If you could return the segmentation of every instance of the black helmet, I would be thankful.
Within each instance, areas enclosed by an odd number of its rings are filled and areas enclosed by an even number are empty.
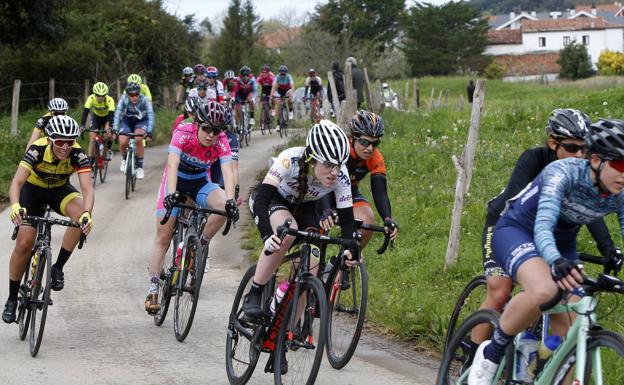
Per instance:
[[[373,137],[380,137],[384,135],[384,125],[382,120],[380,116],[374,113],[362,110],[358,110],[351,120],[351,135],[358,137],[362,135],[365,135]]]
[[[185,100],[184,108],[187,113],[195,113],[195,112],[201,103],[201,100],[196,96],[190,96],[192,97],[188,97],[186,101]]]
[[[592,124],[589,129],[589,132],[585,139],[585,147],[589,153],[594,153],[607,160],[612,159],[624,159],[624,121],[616,119],[602,119]]]
[[[129,94],[139,94],[141,89],[139,84],[137,83],[129,83],[126,87],[126,93]]]
[[[240,70],[240,75],[243,76],[249,76],[251,73],[251,69],[247,66],[242,66]]]
[[[559,139],[564,139],[568,138],[575,139],[584,139],[587,134],[591,121],[587,114],[581,111],[573,109],[555,109],[548,121],[548,124],[546,130],[550,136]]]

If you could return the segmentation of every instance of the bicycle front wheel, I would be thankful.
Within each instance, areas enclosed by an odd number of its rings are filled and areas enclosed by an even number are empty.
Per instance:
[[[274,376],[275,384],[304,384],[311,385],[315,382],[322,359],[327,330],[327,304],[322,282],[317,278],[309,275],[301,285],[298,299],[294,296],[281,326],[274,355]],[[293,307],[297,308],[295,314],[299,319],[290,322],[293,315]],[[291,322],[294,326],[292,330],[288,329]]]
[[[29,263],[28,267],[24,273],[22,283],[19,290],[18,309],[17,321],[19,326],[19,338],[23,341],[27,335],[30,322],[32,308],[29,306],[29,302],[31,291],[31,286],[32,278],[30,275],[32,270]],[[30,261],[32,262],[33,255],[31,253],[31,257]]]
[[[191,328],[197,306],[204,271],[203,269],[201,245],[196,235],[191,235],[186,238],[183,250],[182,265],[180,269],[176,290],[174,310],[174,331],[177,341],[182,342],[186,338]]]
[[[99,174],[100,182],[104,184],[107,174],[109,161],[105,160],[102,160],[101,166],[99,169]]]
[[[176,269],[174,262],[176,255],[178,244],[177,238],[175,235],[172,240],[172,250],[167,254],[164,266],[160,275],[160,282],[158,294],[158,297],[160,305],[160,310],[154,316],[154,322],[156,326],[161,326],[167,315],[173,291],[172,277]]]
[[[30,352],[32,357],[36,356],[39,350],[43,337],[47,313],[48,305],[50,301],[51,281],[51,252],[49,248],[45,248],[42,255],[39,255],[33,285],[31,291],[31,298],[30,303],[31,307],[30,330]]]
[[[366,314],[368,290],[368,278],[365,265],[362,261],[358,266],[348,268],[347,270],[335,269],[327,281],[331,283],[328,293],[328,326],[326,351],[329,362],[334,369],[341,369],[349,362],[354,353],[360,338]],[[349,287],[341,290],[341,279],[346,270],[348,277]]]
[[[587,385],[618,384],[624,383],[624,337],[616,333],[604,330],[590,332],[588,340],[585,361],[585,371],[583,384]],[[576,350],[576,346],[570,350],[557,370],[552,384],[559,385],[576,383],[575,375],[577,362]]]
[[[480,306],[484,301],[486,297],[487,288],[485,276],[477,276],[470,281],[466,286],[455,304],[449,320],[447,332],[445,339],[445,350],[449,345],[457,326],[462,324],[465,319],[471,314],[478,310]]]

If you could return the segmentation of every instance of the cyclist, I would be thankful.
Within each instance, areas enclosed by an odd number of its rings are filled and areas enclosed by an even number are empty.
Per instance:
[[[232,97],[235,102],[235,121],[240,122],[241,107],[245,102],[249,102],[250,124],[252,127],[255,123],[253,116],[254,116],[255,99],[257,94],[257,83],[251,70],[248,66],[242,66],[239,72],[239,76],[232,92]]]
[[[275,75],[270,71],[270,67],[266,64],[261,67],[261,71],[259,75],[256,79],[261,88],[261,92],[260,101],[268,100],[268,108],[271,109],[271,94],[273,84],[275,79]],[[263,104],[261,104],[261,108],[263,108]]]
[[[171,132],[173,132],[180,124],[185,123],[191,123],[194,121],[196,109],[198,108],[201,103],[198,97],[190,97],[185,100],[184,106],[185,112],[177,117],[173,123]]]
[[[271,91],[271,95],[273,95],[275,108],[273,114],[278,117],[278,121],[277,130],[279,130],[279,122],[281,118],[280,114],[281,104],[281,97],[286,98],[288,105],[289,114],[288,119],[293,120],[293,108],[292,101],[293,97],[294,81],[291,75],[289,74],[287,66],[281,65],[279,68],[279,72],[277,76],[275,76]]]
[[[232,93],[235,85],[237,81],[234,71],[230,70],[227,70],[224,74],[224,78],[222,82],[224,89],[225,96],[224,94],[224,96],[227,103],[231,106],[232,97]]]
[[[145,310],[152,315],[160,309],[157,295],[160,275],[166,251],[171,241],[175,220],[170,220],[164,225],[159,224],[169,206],[178,201],[181,193],[188,194],[200,207],[224,208],[235,222],[238,218],[238,211],[234,198],[234,183],[231,162],[231,154],[227,139],[223,132],[231,116],[223,105],[214,102],[201,105],[197,110],[194,122],[179,126],[174,133],[170,143],[168,159],[159,188],[157,207],[157,230],[155,242],[150,255],[149,272],[149,283],[145,305]],[[225,222],[225,218],[218,215],[210,215],[206,224],[201,239],[202,244],[207,244]],[[211,164],[218,159],[220,160],[225,183],[225,191],[208,179]],[[177,210],[173,210],[172,216],[177,216]]]
[[[146,97],[150,102],[152,101],[152,97],[151,92],[148,86],[144,83],[142,78],[140,75],[136,74],[132,74],[128,76],[127,80],[127,84],[134,83],[136,83],[140,85],[140,93]]]
[[[618,214],[621,228],[624,234],[624,204],[622,191],[624,187],[624,120],[600,120],[591,125],[585,139],[586,159],[568,158],[549,164],[540,174],[519,193],[509,201],[493,232],[492,247],[497,262],[513,280],[519,283],[523,290],[512,298],[505,307],[491,341],[484,341],[477,350],[468,381],[470,385],[490,384],[507,346],[515,335],[535,322],[541,314],[539,306],[553,298],[559,288],[572,292],[583,282],[582,267],[577,261],[576,238],[581,224],[587,224],[614,212]],[[563,336],[575,316],[574,314],[556,314],[550,316],[554,334]]]
[[[211,101],[217,101],[217,95],[214,88],[208,86],[207,78],[202,80],[197,80],[195,83],[196,87],[191,90],[189,94],[189,98],[193,97],[197,98],[200,102],[205,104]]]
[[[47,106],[48,112],[39,118],[36,122],[31,135],[30,139],[28,141],[26,148],[27,149],[38,139],[45,135],[45,128],[50,119],[54,116],[61,115],[65,115],[68,109],[68,103],[64,99],[60,98],[54,98],[49,101]]]
[[[193,88],[197,87],[196,86],[196,82],[200,81],[204,81],[206,78],[206,68],[203,64],[199,63],[200,64],[196,64],[193,68],[193,75],[188,81],[187,88],[188,86],[189,91]]]
[[[384,134],[384,125],[380,116],[371,112],[361,110],[351,119],[350,148],[350,154],[346,164],[350,177],[354,216],[367,224],[375,224],[375,216],[368,201],[359,190],[358,184],[369,172],[371,176],[370,181],[371,191],[378,213],[384,221],[384,225],[391,233],[390,237],[394,241],[398,233],[398,227],[393,220],[391,214],[391,204],[387,192],[386,169],[384,158],[377,147],[381,144],[381,138]],[[327,230],[334,223],[325,210],[330,209],[332,205],[331,198],[327,197],[319,201],[319,207],[318,211],[322,211],[321,217],[322,227]],[[371,231],[362,230],[361,245],[363,249],[369,241],[372,235]]]
[[[206,82],[208,88],[214,90],[214,97],[217,102],[222,103],[224,102],[224,90],[223,85],[218,79],[219,72],[217,68],[213,66],[209,66],[206,70],[206,75],[207,79]]]
[[[308,70],[308,77],[306,78],[304,86],[305,86],[304,100],[311,100],[316,97],[319,110],[320,115],[324,114],[322,106],[323,90],[322,81],[320,77],[316,73],[315,69],[312,68]]]
[[[131,133],[140,134],[137,137],[137,161],[136,168],[137,179],[144,179],[144,174],[143,165],[144,149],[142,135],[147,136],[148,140],[151,138],[154,124],[154,116],[151,102],[144,96],[140,92],[140,86],[136,83],[130,83],[126,88],[125,92],[120,99],[117,105],[114,118],[113,128],[115,132],[119,134],[119,143],[120,151],[123,157],[120,168],[121,172],[125,172],[126,166],[126,160],[129,138],[126,134]]]
[[[12,180],[9,192],[11,206],[9,216],[14,225],[21,226],[9,263],[9,296],[2,315],[3,322],[14,323],[16,318],[17,298],[21,279],[28,264],[28,259],[36,237],[36,231],[32,224],[22,220],[22,215],[42,216],[44,214],[42,205],[47,204],[58,214],[69,217],[74,221],[82,222],[84,218],[88,221],[81,229],[67,228],[57,259],[51,270],[51,289],[57,291],[64,289],[64,277],[63,268],[79,240],[81,230],[85,235],[90,232],[93,222],[91,216],[94,203],[94,190],[91,182],[89,162],[87,156],[76,142],[79,132],[79,127],[75,120],[68,116],[60,115],[50,119],[46,127],[47,138],[41,138],[34,142],[25,153]],[[69,181],[70,176],[76,171],[84,198]]]
[[[93,94],[90,95],[85,102],[80,125],[81,132],[85,130],[85,123],[90,112],[92,113],[91,126],[89,136],[89,143],[88,154],[92,165],[95,160],[92,156],[93,152],[93,142],[97,134],[93,131],[106,130],[106,150],[105,152],[106,160],[110,161],[112,157],[112,150],[111,152],[113,138],[111,130],[115,111],[115,103],[113,98],[108,95],[108,86],[102,82],[96,82],[92,88]]]
[[[356,228],[353,213],[349,175],[345,163],[349,155],[349,146],[347,137],[340,127],[328,120],[322,120],[311,127],[306,139],[306,147],[294,147],[284,150],[276,159],[261,184],[257,187],[252,209],[258,229],[264,243],[250,291],[244,298],[243,309],[246,315],[251,318],[262,317],[261,300],[263,287],[274,273],[295,239],[288,235],[282,242],[275,233],[277,227],[289,218],[293,220],[293,226],[303,229],[311,226],[318,227],[319,219],[315,211],[316,201],[329,193],[335,192],[338,215],[342,226],[342,237],[352,238]],[[345,250],[347,258],[352,259],[353,253],[349,250]],[[265,256],[265,251],[273,253]]]
[[[487,293],[481,309],[492,309],[502,312],[504,306],[509,299],[512,289],[512,279],[496,261],[492,252],[492,235],[496,224],[505,206],[505,202],[515,196],[528,184],[549,164],[556,160],[572,157],[582,158],[584,154],[583,149],[583,142],[591,122],[590,118],[582,111],[571,109],[555,109],[550,116],[546,128],[548,138],[545,146],[533,148],[524,152],[518,160],[506,187],[500,194],[488,202],[486,219],[482,237],[482,250],[484,271],[486,278]],[[596,241],[601,255],[610,256],[613,260],[621,258],[620,251],[615,247],[603,220],[600,219],[587,225],[588,229]],[[489,327],[475,328],[472,337],[473,343],[472,347],[475,351],[478,344],[486,339],[491,331]]]
[[[187,66],[183,68],[182,73],[182,77],[179,83],[178,89],[176,93],[176,106],[182,104],[188,97],[189,92],[192,88],[191,84],[193,75],[193,69]]]

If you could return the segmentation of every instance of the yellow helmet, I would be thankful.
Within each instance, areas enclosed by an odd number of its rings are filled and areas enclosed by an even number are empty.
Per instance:
[[[135,83],[140,84],[142,83],[142,79],[140,75],[136,74],[130,74],[127,79],[127,83]]]

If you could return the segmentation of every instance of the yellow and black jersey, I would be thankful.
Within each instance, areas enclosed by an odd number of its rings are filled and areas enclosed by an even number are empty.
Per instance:
[[[54,188],[62,186],[68,183],[70,175],[76,172],[79,174],[91,171],[88,157],[76,142],[70,152],[68,159],[60,160],[54,158],[51,147],[46,138],[41,138],[33,143],[27,150],[19,166],[28,169],[31,173],[27,181],[34,185],[45,188]]]
[[[38,130],[44,134],[45,136],[45,128],[47,125],[49,121],[54,115],[50,112],[48,112],[42,116],[36,121],[34,129]]]

